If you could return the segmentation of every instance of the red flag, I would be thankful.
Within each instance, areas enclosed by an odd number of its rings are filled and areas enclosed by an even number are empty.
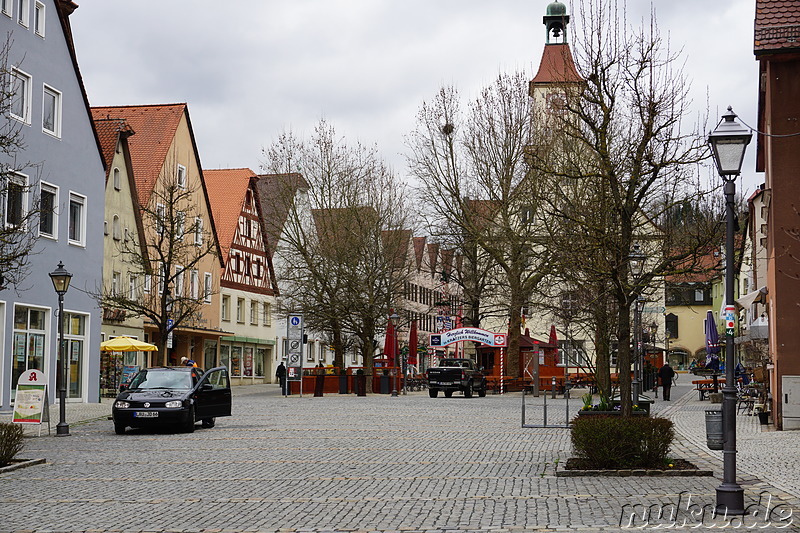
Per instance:
[[[558,344],[558,340],[555,325],[551,325],[548,343],[551,345],[555,346],[554,355],[556,364],[560,364],[559,357]]]
[[[385,338],[384,353],[388,361],[388,367],[395,367],[396,349],[396,336],[394,327],[391,320],[388,320],[387,328]]]
[[[417,320],[412,320],[411,327],[409,335],[409,353],[407,361],[409,365],[417,365],[417,355],[418,339]]]

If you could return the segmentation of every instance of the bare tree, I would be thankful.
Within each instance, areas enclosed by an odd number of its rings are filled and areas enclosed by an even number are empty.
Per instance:
[[[10,32],[0,47],[0,77],[3,81],[0,86],[0,152],[2,159],[0,166],[0,198],[2,202],[2,219],[0,223],[0,290],[12,286],[18,290],[30,270],[29,261],[34,252],[39,229],[46,230],[52,221],[56,207],[50,194],[40,195],[37,185],[43,164],[23,161],[21,157],[25,150],[25,143],[22,129],[23,121],[18,118],[26,114],[25,106],[31,104],[25,99],[26,82],[9,63],[9,55],[13,45]]]
[[[549,118],[552,122],[546,133],[549,142],[532,152],[531,164],[540,174],[551,176],[548,212],[553,224],[553,250],[561,255],[560,263],[574,265],[569,271],[559,269],[563,276],[588,288],[592,298],[613,302],[616,316],[613,322],[604,319],[606,326],[615,326],[622,409],[627,416],[631,411],[631,306],[639,294],[648,295],[654,282],[670,272],[699,268],[696,259],[719,236],[717,220],[677,229],[664,222],[667,211],[691,197],[705,194],[698,178],[698,167],[707,154],[699,126],[685,124],[689,111],[689,83],[678,62],[679,57],[660,36],[653,14],[648,25],[631,28],[619,3],[584,0],[578,4],[583,25],[577,37],[575,62],[584,84],[565,83],[561,90],[563,113],[552,113]],[[649,257],[644,273],[635,279],[628,270],[631,248],[638,242]],[[602,382],[608,373],[608,354],[600,354],[597,361]],[[603,351],[609,348],[603,341],[598,348]]]
[[[267,159],[264,168],[279,177],[300,173],[308,183],[307,196],[298,202],[294,188],[287,187],[267,201],[278,202],[287,214],[285,226],[281,231],[282,242],[276,244],[280,256],[278,278],[282,284],[283,306],[286,310],[303,311],[310,326],[329,333],[335,352],[335,364],[343,367],[346,338],[351,335],[358,337],[366,369],[371,372],[377,334],[385,327],[389,309],[400,296],[407,270],[407,251],[402,249],[403,232],[407,219],[402,186],[374,149],[358,144],[348,145],[327,122],[321,121],[307,142],[289,133],[282,135],[265,153]]]
[[[131,232],[127,239],[118,240],[113,253],[119,254],[121,261],[128,265],[134,291],[128,291],[119,286],[104,286],[96,296],[101,306],[122,310],[133,316],[141,316],[152,322],[158,332],[157,343],[162,359],[166,362],[166,348],[168,336],[175,329],[189,325],[196,325],[201,318],[201,310],[210,295],[198,273],[207,257],[218,257],[218,251],[215,237],[208,227],[202,223],[202,212],[196,203],[198,191],[173,179],[159,179],[154,189],[148,205],[139,207],[145,232],[144,243]],[[176,175],[168,163],[162,173],[165,177]]]
[[[528,96],[526,76],[519,74],[501,75],[462,111],[457,90],[443,87],[432,102],[423,104],[418,114],[417,128],[408,138],[410,153],[407,158],[413,175],[421,182],[421,194],[430,199],[432,207],[429,223],[440,234],[456,234],[456,242],[461,245],[468,265],[464,268],[473,275],[465,279],[465,294],[473,299],[473,305],[497,305],[509,326],[508,374],[519,376],[519,351],[521,311],[547,273],[548,256],[536,252],[540,237],[536,221],[541,214],[543,181],[526,164],[528,150],[534,140],[534,117]],[[486,288],[487,275],[495,282],[492,298],[478,299],[477,295]]]

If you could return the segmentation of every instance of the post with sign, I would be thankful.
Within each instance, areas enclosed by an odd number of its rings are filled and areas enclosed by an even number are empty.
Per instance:
[[[302,359],[304,328],[303,314],[288,314],[287,325],[287,392],[288,393],[288,381],[300,381],[300,395],[302,398]]]

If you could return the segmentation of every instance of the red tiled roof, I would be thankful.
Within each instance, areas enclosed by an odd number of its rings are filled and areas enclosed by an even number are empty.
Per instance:
[[[800,46],[800,0],[756,0],[755,32],[754,37],[754,50],[756,54],[767,52],[797,50]]]
[[[417,269],[419,269],[422,263],[426,241],[426,237],[414,237],[413,239],[415,255]]]
[[[246,195],[251,179],[257,176],[250,168],[238,168],[236,169],[227,169],[203,170],[203,174],[206,184],[213,217],[216,225],[218,239],[223,256],[223,261],[227,263],[229,253],[238,225],[239,217],[243,208]]]
[[[101,149],[101,154],[103,158],[106,169],[106,182],[110,172],[112,163],[121,134],[130,135],[134,134],[133,130],[124,119],[95,119],[94,123]]]
[[[178,104],[129,106],[93,107],[92,112],[95,121],[114,118],[126,120],[137,134],[130,139],[129,145],[140,205],[147,206],[154,187],[165,162],[166,156],[175,136],[178,125],[186,110],[186,103]]]
[[[577,72],[569,44],[565,43],[558,43],[545,45],[538,72],[531,82],[531,87],[535,84],[542,84],[574,82],[584,81]]]

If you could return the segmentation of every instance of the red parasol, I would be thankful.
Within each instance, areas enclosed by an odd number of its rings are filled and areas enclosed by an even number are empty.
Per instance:
[[[412,320],[409,336],[409,352],[407,362],[410,365],[417,365],[418,332],[417,327],[417,320]]]
[[[558,341],[555,324],[552,324],[550,330],[548,342],[549,344],[555,347],[554,352],[555,363],[558,364],[561,362],[559,360]]]
[[[388,361],[388,367],[395,367],[396,351],[396,336],[394,327],[391,320],[388,320],[388,323],[385,337],[384,352],[385,356]]]

